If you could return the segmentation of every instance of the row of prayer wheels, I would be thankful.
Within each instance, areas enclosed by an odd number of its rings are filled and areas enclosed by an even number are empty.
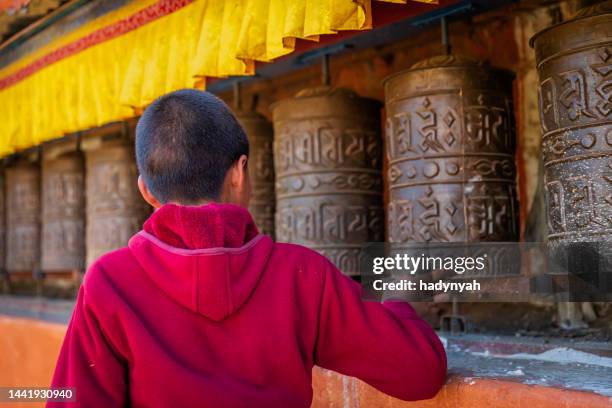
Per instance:
[[[512,105],[512,74],[467,59],[448,56],[428,60],[388,79],[385,84],[387,117],[386,128],[388,166],[386,174],[390,193],[387,216],[389,240],[393,242],[432,242],[512,241],[517,239],[518,207],[516,201],[514,153],[515,145]],[[358,273],[360,251],[367,242],[384,241],[383,167],[383,143],[381,133],[381,104],[374,100],[360,97],[350,90],[324,86],[306,90],[273,106],[273,127],[264,117],[252,112],[239,111],[235,114],[249,136],[251,146],[250,169],[253,195],[251,211],[260,229],[282,241],[304,244],[324,254],[347,274]],[[82,140],[78,150],[75,141],[53,145],[42,149],[42,166],[25,162],[6,168],[7,272],[38,270],[46,272],[81,269],[105,252],[124,245],[132,234],[138,230],[149,212],[137,189],[133,149],[130,140],[97,137]]]
[[[516,241],[518,237],[518,211],[514,154],[515,138],[512,104],[512,73],[464,58],[453,56],[441,56],[424,61],[385,80],[386,138],[387,169],[383,177],[383,139],[381,135],[380,104],[376,101],[358,96],[350,90],[321,87],[302,91],[293,98],[279,102],[272,108],[275,135],[276,207],[276,236],[278,240],[304,244],[323,253],[347,274],[358,274],[361,250],[366,242],[380,242],[384,240],[383,178],[388,182],[387,225],[388,241],[394,243],[417,242],[449,242]]]
[[[137,174],[132,143],[118,134],[110,137],[86,139],[80,142],[76,140],[58,142],[47,146],[36,157],[23,157],[18,161],[7,166],[5,170],[5,228],[6,244],[1,247],[6,250],[4,268],[9,273],[31,273],[78,272],[102,254],[124,245],[132,234],[140,229],[150,210],[140,195],[135,181]]]
[[[385,206],[383,202],[383,183],[386,178],[389,194],[386,210],[387,237],[389,242],[477,242],[516,241],[519,237],[515,155],[516,141],[512,91],[513,73],[453,54],[425,60],[385,80],[385,148],[388,162],[383,176],[383,144],[380,103],[346,89],[324,86],[305,90],[273,106],[273,124],[254,112],[239,111],[235,113],[251,141],[250,170],[253,188],[252,213],[260,229],[280,241],[304,244],[323,253],[348,275],[358,273],[360,250],[365,243],[385,240]],[[611,15],[609,7],[599,9],[534,37],[540,77],[540,99],[550,240],[554,242],[571,240],[612,239],[612,169],[611,154],[612,76]],[[65,145],[43,149],[41,170],[33,163],[21,163],[6,169],[6,267],[7,271],[79,269],[104,252],[125,244],[132,233],[139,229],[149,210],[138,194],[132,147],[127,140],[84,139],[79,150]]]
[[[513,107],[513,73],[455,55],[446,55],[419,62],[408,70],[391,76],[384,81],[386,122],[385,144],[387,157],[386,180],[389,192],[386,212],[388,241],[396,243],[417,242],[484,242],[517,241],[519,237],[519,211],[516,187],[516,136]],[[274,105],[276,192],[276,235],[279,240],[306,244],[327,255],[347,274],[357,272],[359,249],[366,242],[382,241],[383,233],[381,136],[377,103],[346,90],[323,87],[302,91],[293,98]],[[553,255],[574,242],[612,243],[612,1],[605,1],[580,11],[574,19],[546,29],[533,38],[540,84],[539,94],[549,246]]]
[[[140,195],[136,184],[137,174],[132,136],[123,130],[84,138],[57,142],[44,146],[39,153],[24,155],[6,166],[4,172],[4,188],[0,188],[0,231],[0,261],[9,274],[39,274],[80,272],[104,253],[126,245],[130,237],[139,230],[151,211]],[[251,140],[251,171],[253,197],[250,209],[260,229],[265,233],[273,234],[274,216],[274,171],[272,167],[272,125],[254,112],[236,112],[242,126],[251,134],[258,134],[257,138]]]

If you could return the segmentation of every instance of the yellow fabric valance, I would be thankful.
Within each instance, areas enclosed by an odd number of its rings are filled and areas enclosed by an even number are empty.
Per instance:
[[[371,0],[359,0],[137,0],[87,23],[0,70],[0,155],[5,155],[77,131],[132,117],[158,96],[177,89],[204,86],[204,78],[254,74],[254,61],[269,61],[292,52],[297,38],[317,40],[319,35],[335,33],[340,30],[363,30],[371,28]],[[427,3],[437,3],[437,0],[415,0]],[[403,2],[396,0],[379,0],[393,2]]]

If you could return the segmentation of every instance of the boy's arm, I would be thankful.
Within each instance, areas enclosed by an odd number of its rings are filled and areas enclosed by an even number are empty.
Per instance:
[[[62,346],[52,382],[52,387],[74,387],[76,396],[76,402],[49,402],[46,407],[84,407],[91,408],[102,407],[109,408],[126,406],[127,385],[126,380],[126,367],[119,357],[115,354],[101,330],[98,320],[88,304],[85,290],[82,286],[79,292],[75,309]]]
[[[315,364],[347,375],[356,377],[392,396],[405,400],[415,400],[433,398],[445,381],[447,365],[445,351],[438,337],[428,324],[419,317],[407,302],[363,302],[360,297],[360,286],[349,278],[342,275],[330,262],[326,260],[319,318],[319,329],[315,353]]]

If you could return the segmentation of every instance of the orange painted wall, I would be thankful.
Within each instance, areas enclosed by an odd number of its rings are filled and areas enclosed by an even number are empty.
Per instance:
[[[13,318],[0,315],[0,386],[4,387],[15,386],[45,387],[49,386],[59,351],[66,329],[65,325],[49,323],[30,319]],[[5,405],[12,408],[23,407],[32,407],[43,406],[43,404],[25,404],[11,403]]]
[[[567,408],[588,408],[610,407],[612,403],[610,398],[589,393],[523,384],[505,380],[452,377],[440,393],[432,400],[410,403],[404,402],[387,396],[356,379],[342,376],[333,372],[317,368],[313,372],[313,384],[314,394],[312,408],[342,407],[419,408],[471,408],[475,407],[508,408],[524,407],[535,408],[556,408],[560,406]],[[0,315],[0,386],[48,386],[66,328],[64,325],[47,323],[35,320],[8,317]],[[10,408],[25,407],[40,407],[44,404],[4,404],[0,403],[0,407],[5,406]]]
[[[610,398],[590,393],[533,385],[527,385],[511,381],[453,376],[435,398],[426,401],[406,402],[393,398],[381,393],[359,380],[343,376],[333,372],[321,369],[315,369],[313,379],[314,398],[312,408],[345,407],[408,408],[519,408],[523,407],[536,408],[611,408],[612,402]]]

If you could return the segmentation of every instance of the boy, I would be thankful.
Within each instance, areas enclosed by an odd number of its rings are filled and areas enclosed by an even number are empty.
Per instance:
[[[273,242],[270,237],[259,234],[247,209],[250,193],[247,165],[249,147],[246,135],[225,104],[210,93],[185,89],[162,97],[145,109],[136,129],[136,153],[139,172],[138,186],[145,200],[156,209],[139,233],[132,237],[127,247],[107,254],[91,266],[82,285],[54,375],[53,387],[75,387],[77,402],[65,405],[88,407],[308,407],[312,401],[311,371],[314,364],[359,378],[386,393],[405,400],[431,399],[445,382],[446,354],[437,336],[406,302],[361,302],[359,286],[341,273],[322,256],[301,246]]]

